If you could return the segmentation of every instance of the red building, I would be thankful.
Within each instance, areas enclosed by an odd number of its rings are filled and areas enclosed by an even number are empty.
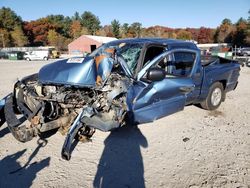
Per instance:
[[[116,38],[110,37],[95,36],[89,35],[82,35],[82,36],[71,42],[68,46],[69,55],[70,54],[82,54],[87,52],[88,53],[92,52],[94,50],[103,44],[114,40],[118,40]]]

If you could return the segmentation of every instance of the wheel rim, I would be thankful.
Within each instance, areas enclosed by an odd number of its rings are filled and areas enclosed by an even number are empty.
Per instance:
[[[219,105],[220,102],[222,97],[222,92],[220,88],[215,88],[211,96],[211,102],[213,106],[215,106]]]

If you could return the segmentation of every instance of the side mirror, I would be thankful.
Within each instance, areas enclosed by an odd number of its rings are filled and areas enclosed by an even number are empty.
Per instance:
[[[166,74],[164,70],[160,68],[154,67],[155,68],[150,68],[147,73],[147,79],[151,81],[160,81],[164,79]]]

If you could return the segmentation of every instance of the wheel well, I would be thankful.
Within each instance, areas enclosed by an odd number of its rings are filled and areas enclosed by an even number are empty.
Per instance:
[[[225,92],[227,81],[228,80],[222,80],[218,82],[221,83],[223,86]],[[224,102],[226,97],[226,93],[224,92],[223,91],[222,101]]]
[[[220,80],[222,81],[217,81],[221,83],[222,83],[224,89],[225,91],[226,87],[227,81],[225,80]]]

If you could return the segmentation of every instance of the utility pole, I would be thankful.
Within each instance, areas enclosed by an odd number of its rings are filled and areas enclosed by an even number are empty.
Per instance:
[[[5,48],[5,44],[4,35],[3,33],[1,34],[2,38],[2,42],[3,48]]]

